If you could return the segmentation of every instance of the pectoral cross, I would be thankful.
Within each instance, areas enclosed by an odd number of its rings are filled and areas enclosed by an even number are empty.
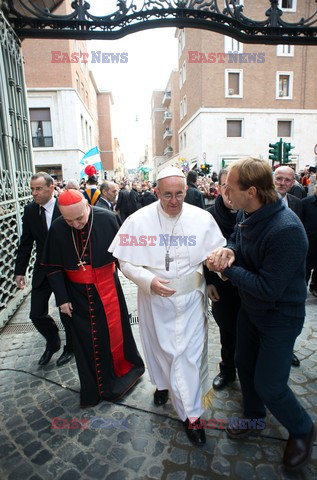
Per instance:
[[[168,251],[165,256],[165,265],[166,271],[169,271],[169,264],[174,260],[171,256],[170,258]]]
[[[83,271],[86,271],[86,269],[84,265],[87,263],[85,262],[81,260],[80,260],[78,264],[77,263],[78,267],[82,267]]]

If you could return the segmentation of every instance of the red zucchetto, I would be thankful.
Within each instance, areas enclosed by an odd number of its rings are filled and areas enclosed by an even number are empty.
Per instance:
[[[78,203],[84,199],[84,197],[81,192],[77,191],[79,190],[69,189],[71,190],[66,190],[61,193],[58,198],[58,204],[61,206],[67,206],[72,205]]]

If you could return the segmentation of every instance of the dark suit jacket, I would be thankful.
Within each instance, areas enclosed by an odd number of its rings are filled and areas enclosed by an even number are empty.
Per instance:
[[[142,207],[141,202],[140,203],[141,198],[139,194],[135,189],[131,189],[129,196],[130,200],[130,213],[133,213]]]
[[[289,208],[301,219],[299,220],[303,220],[303,212],[302,201],[298,198],[291,194],[287,193],[287,199]]]
[[[112,210],[111,209],[107,201],[106,201],[101,195],[95,205],[97,207],[103,208],[108,210]]]
[[[121,189],[119,192],[118,198],[116,206],[116,211],[120,210],[120,214],[126,214],[127,216],[131,213],[130,200],[130,193],[129,191],[125,189]]]
[[[23,222],[23,228],[17,252],[15,267],[15,275],[25,275],[30,259],[34,243],[36,243],[36,259],[34,267],[32,282],[33,287],[39,287],[40,285],[46,277],[46,268],[40,265],[43,249],[47,235],[41,222],[39,212],[39,205],[33,202],[26,205],[24,209]],[[56,202],[55,205],[52,218],[52,222],[61,215]]]
[[[202,192],[198,189],[196,185],[190,182],[188,182],[188,189],[184,200],[185,202],[198,207],[205,209],[204,197]]]
[[[308,237],[309,243],[309,255],[313,261],[316,266],[317,264],[317,195],[312,195],[307,197],[302,200],[303,212],[303,223]]]

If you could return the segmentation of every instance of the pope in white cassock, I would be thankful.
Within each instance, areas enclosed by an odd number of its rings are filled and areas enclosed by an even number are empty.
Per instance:
[[[202,264],[213,250],[227,244],[211,214],[197,207],[184,203],[186,191],[186,180],[182,171],[175,167],[167,167],[160,172],[157,179],[157,192],[159,201],[142,208],[127,218],[108,249],[119,260],[121,269],[124,275],[138,285],[138,309],[141,340],[151,381],[156,387],[154,401],[156,405],[163,405],[168,399],[169,393],[175,410],[183,422],[189,439],[196,444],[206,443],[205,433],[198,421],[204,410],[204,399],[209,390],[207,354],[207,310],[208,302]]]

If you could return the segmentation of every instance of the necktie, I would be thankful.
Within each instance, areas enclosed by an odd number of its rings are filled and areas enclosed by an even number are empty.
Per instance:
[[[48,229],[47,230],[47,225],[45,212],[45,208],[41,206],[40,207],[40,220],[44,229],[45,233],[47,233]]]

